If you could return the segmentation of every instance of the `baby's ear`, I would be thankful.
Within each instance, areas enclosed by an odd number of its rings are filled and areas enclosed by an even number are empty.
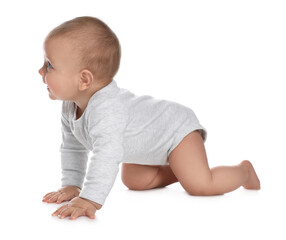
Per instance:
[[[94,79],[93,75],[89,70],[85,69],[80,72],[79,91],[80,90],[82,91],[87,89],[91,86]]]

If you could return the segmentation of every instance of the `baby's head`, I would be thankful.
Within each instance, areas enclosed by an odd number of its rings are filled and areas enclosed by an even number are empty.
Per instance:
[[[99,85],[104,86],[110,83],[117,72],[119,68],[121,55],[120,44],[115,34],[107,25],[97,18],[89,17],[79,17],[63,23],[52,30],[47,36],[44,43],[45,59],[44,65],[39,71],[44,81],[47,85],[52,99],[72,100],[78,92],[76,88],[80,87],[80,91],[90,88],[95,85]]]

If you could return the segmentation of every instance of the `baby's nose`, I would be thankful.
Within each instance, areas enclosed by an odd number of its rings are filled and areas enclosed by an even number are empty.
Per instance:
[[[38,71],[41,76],[45,75],[44,74],[42,68],[40,68],[39,71]]]
[[[45,78],[44,77],[45,75],[43,69],[44,68],[40,68],[38,72],[39,72],[39,73],[42,77],[43,83],[45,83]]]

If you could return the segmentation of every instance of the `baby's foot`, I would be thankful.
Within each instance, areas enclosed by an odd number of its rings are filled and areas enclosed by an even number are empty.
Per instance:
[[[250,189],[259,190],[260,188],[260,182],[256,173],[250,161],[246,160],[245,160],[241,162],[241,164],[248,172],[249,173],[248,178],[245,184],[243,184],[243,187],[246,189]]]

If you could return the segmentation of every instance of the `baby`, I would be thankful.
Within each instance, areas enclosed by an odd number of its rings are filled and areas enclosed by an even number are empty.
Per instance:
[[[63,100],[61,121],[62,125],[62,143],[60,148],[62,172],[62,187],[57,191],[49,193],[43,197],[43,201],[49,203],[71,201],[56,210],[52,215],[64,218],[69,216],[71,220],[83,215],[93,219],[96,211],[102,207],[113,185],[119,170],[120,163],[122,163],[122,181],[131,190],[142,190],[163,187],[179,181],[182,186],[189,194],[204,196],[223,194],[234,190],[242,186],[247,189],[260,189],[260,182],[251,163],[246,160],[235,166],[223,166],[210,169],[208,163],[204,145],[206,138],[206,131],[200,124],[193,111],[189,108],[174,102],[154,98],[150,96],[137,96],[125,89],[119,87],[113,78],[118,70],[119,66],[121,53],[119,41],[113,31],[104,23],[97,18],[89,17],[81,17],[65,22],[51,31],[46,38],[44,44],[44,65],[39,71],[51,99]],[[87,168],[88,155],[91,150],[92,154]]]

